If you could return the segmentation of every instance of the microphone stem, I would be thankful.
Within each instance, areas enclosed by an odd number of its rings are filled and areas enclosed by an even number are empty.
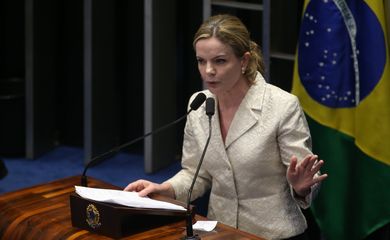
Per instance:
[[[145,134],[145,135],[139,137],[134,139],[131,141],[124,144],[118,146],[114,148],[109,151],[94,157],[89,161],[84,169],[84,170],[81,177],[81,185],[83,186],[87,186],[87,178],[86,173],[89,167],[90,167],[97,164],[103,160],[124,148],[129,146],[147,137],[152,134],[155,134],[165,129],[174,125],[182,120],[187,117],[187,116],[192,110],[191,108],[186,114],[172,122],[155,130]]]
[[[184,239],[188,240],[193,239],[200,239],[200,237],[196,236],[193,235],[192,218],[192,216],[190,206],[192,192],[199,172],[205,155],[207,149],[211,138],[212,130],[211,123],[211,119],[212,115],[209,115],[209,134],[199,162],[191,185],[188,193],[187,204],[186,224],[186,229],[187,235]]]

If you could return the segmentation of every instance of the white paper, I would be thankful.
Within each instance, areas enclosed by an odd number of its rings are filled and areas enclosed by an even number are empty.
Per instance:
[[[196,230],[198,230],[210,232],[210,231],[214,230],[215,226],[216,228],[217,222],[218,221],[198,221],[193,225],[193,229]]]
[[[142,197],[138,196],[138,193],[134,192],[130,192],[119,190],[105,189],[84,187],[80,186],[75,186],[75,190],[77,194],[84,198],[102,202],[113,203],[126,206],[133,207],[143,208],[162,209],[176,210],[187,211],[184,207],[174,204],[162,201],[154,200],[147,197]]]

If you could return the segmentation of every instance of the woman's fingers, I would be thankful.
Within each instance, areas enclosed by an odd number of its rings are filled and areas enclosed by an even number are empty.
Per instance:
[[[313,184],[318,183],[322,181],[328,177],[328,175],[327,174],[323,174],[319,176],[313,178]]]
[[[306,169],[311,170],[312,170],[314,165],[315,165],[318,160],[318,156],[317,155],[314,155],[310,156],[308,164],[307,163]]]
[[[299,162],[298,167],[302,169],[303,170],[305,170],[308,166],[310,163],[311,157],[312,159],[312,155],[307,155],[304,159]]]
[[[150,184],[149,187],[147,187],[142,190],[138,192],[138,195],[141,197],[145,197],[151,193],[155,191],[153,187],[152,188]]]
[[[131,183],[127,185],[124,189],[124,191],[134,191],[138,192],[142,190],[150,184],[148,181],[142,180],[138,180],[136,181]]]
[[[324,164],[324,161],[322,160],[317,161],[314,165],[315,166],[312,166],[311,170],[313,173],[317,173]]]
[[[290,160],[290,164],[288,170],[289,171],[291,172],[289,173],[294,173],[296,170],[297,163],[298,161],[296,156],[292,156]]]

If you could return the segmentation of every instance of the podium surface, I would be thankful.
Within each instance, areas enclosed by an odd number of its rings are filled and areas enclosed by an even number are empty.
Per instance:
[[[74,185],[80,185],[80,176],[74,176],[35,186],[4,194],[0,195],[0,239],[40,239],[44,240],[61,239],[75,240],[88,239],[111,239],[111,238],[78,228],[72,226],[70,205],[69,200],[71,194],[74,193]],[[122,238],[136,240],[156,239],[163,240],[180,239],[185,236],[185,220],[175,222],[144,231]],[[209,240],[229,239],[240,240],[263,240],[263,239],[248,233],[241,231],[220,223],[217,226],[212,232],[202,232],[198,233],[202,239]],[[89,177],[88,186],[101,188],[118,189],[117,187],[99,180]],[[206,220],[205,218],[197,215],[196,220]]]

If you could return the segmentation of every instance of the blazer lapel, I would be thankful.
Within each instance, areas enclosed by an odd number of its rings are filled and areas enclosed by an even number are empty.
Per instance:
[[[248,131],[257,123],[260,116],[259,112],[260,112],[262,105],[265,88],[265,83],[264,79],[258,79],[251,87],[241,103],[233,119],[228,132],[225,142],[225,147],[226,149],[241,136]]]

